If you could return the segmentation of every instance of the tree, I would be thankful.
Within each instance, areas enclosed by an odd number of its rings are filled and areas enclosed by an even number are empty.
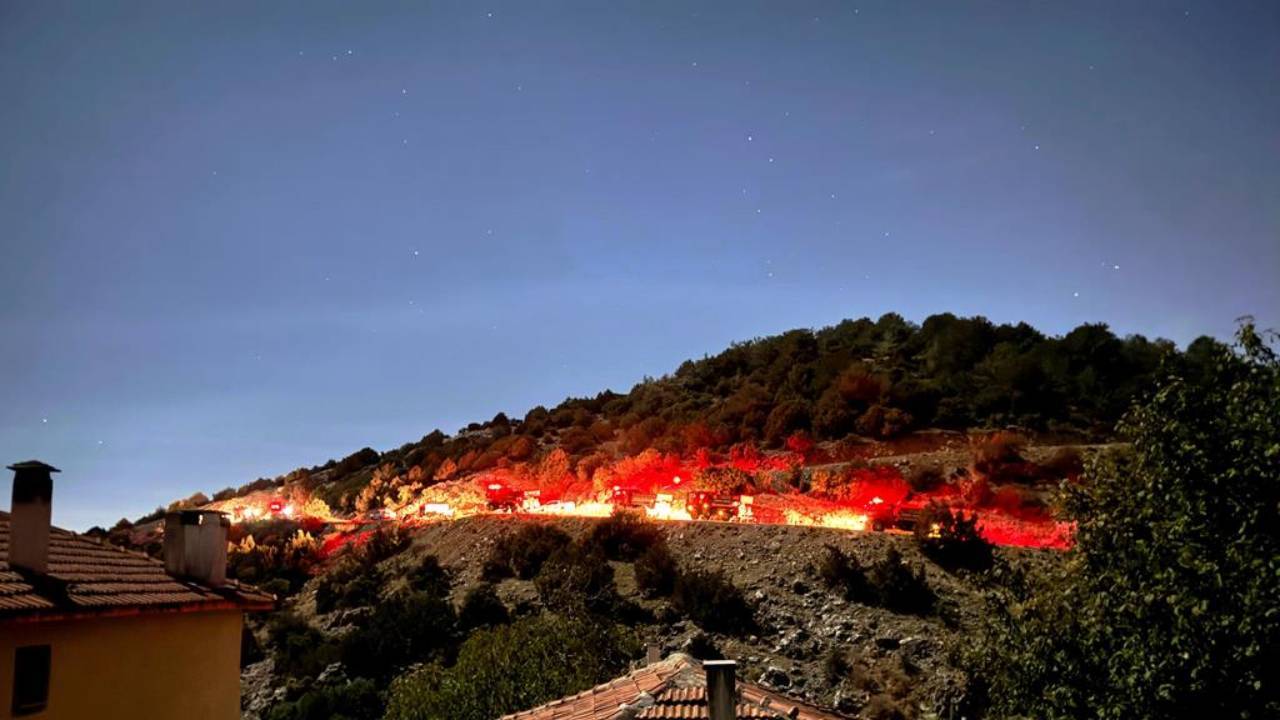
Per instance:
[[[433,720],[440,717],[456,720],[487,720],[586,689],[626,670],[628,660],[638,652],[638,643],[626,630],[588,618],[570,619],[549,615],[524,618],[511,624],[477,631],[461,646],[456,663],[447,669],[433,663],[400,677],[390,686],[386,720]]]
[[[998,602],[984,640],[969,657],[977,698],[990,704],[991,715],[1055,718],[1280,717],[1280,686],[1273,679],[1280,660],[1280,520],[1280,365],[1266,339],[1247,320],[1238,330],[1236,351],[1219,351],[1204,383],[1190,382],[1173,368],[1148,400],[1130,409],[1120,427],[1132,450],[1089,460],[1086,482],[1069,488],[1066,506],[1078,523],[1077,545],[1061,568],[1049,575],[1014,579]]]

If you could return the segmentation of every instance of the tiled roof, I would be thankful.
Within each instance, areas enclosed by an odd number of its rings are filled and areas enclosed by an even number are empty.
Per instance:
[[[274,597],[249,586],[233,582],[216,589],[174,578],[166,573],[162,562],[57,528],[51,528],[48,574],[40,575],[16,570],[8,565],[9,513],[0,512],[0,622],[25,619],[32,620],[94,613],[169,609],[196,610],[238,606],[248,610],[268,609],[274,606]]]
[[[706,701],[705,678],[699,662],[683,654],[674,654],[661,661],[645,666],[614,680],[578,694],[559,699],[532,709],[505,716],[502,720],[665,720],[709,718]],[[753,684],[740,681],[736,683],[738,694],[737,718],[744,719],[840,720],[844,716],[808,705]]]

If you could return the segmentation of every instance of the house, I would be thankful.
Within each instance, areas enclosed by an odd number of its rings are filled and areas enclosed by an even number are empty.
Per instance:
[[[689,718],[705,718],[709,720],[764,719],[791,720],[842,720],[844,716],[814,707],[754,684],[737,681],[736,662],[729,660],[711,660],[700,662],[685,654],[675,653],[664,659],[650,658],[651,662],[623,676],[583,692],[553,701],[532,709],[504,716],[503,720],[673,720]]]
[[[0,512],[0,718],[76,719],[153,718],[232,720],[239,717],[239,674],[244,612],[273,609],[274,597],[225,579],[228,522],[223,514],[206,511],[170,513],[165,520],[165,563],[50,526],[53,467],[37,461],[14,464],[13,499],[10,513]]]

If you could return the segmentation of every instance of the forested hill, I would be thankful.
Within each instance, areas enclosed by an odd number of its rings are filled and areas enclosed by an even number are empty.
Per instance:
[[[382,454],[367,447],[343,459],[215,493],[218,500],[287,482],[305,481],[336,509],[348,509],[356,495],[378,475],[404,477],[423,485],[460,474],[532,461],[558,447],[580,471],[652,448],[667,453],[726,452],[738,444],[774,448],[792,439],[802,443],[829,443],[851,438],[887,439],[923,428],[964,429],[1017,426],[1032,431],[1105,439],[1130,401],[1151,383],[1162,362],[1180,364],[1187,378],[1203,377],[1219,342],[1200,337],[1182,353],[1169,341],[1133,336],[1118,338],[1102,324],[1083,325],[1060,337],[1049,337],[1024,323],[996,325],[985,319],[936,314],[917,326],[895,314],[847,321],[818,330],[798,330],[736,344],[716,355],[683,363],[672,375],[643,381],[624,394],[606,391],[590,398],[571,398],[551,409],[535,407],[518,420],[500,412],[488,422],[475,422],[450,437],[439,430]],[[209,499],[199,493],[181,503],[198,504]]]

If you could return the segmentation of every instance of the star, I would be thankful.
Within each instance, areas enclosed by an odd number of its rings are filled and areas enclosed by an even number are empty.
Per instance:
[[[403,95],[407,94],[407,90],[406,88],[402,88],[402,95]]]
[[[771,157],[767,159],[769,163],[774,163],[774,159],[775,158]]]
[[[493,13],[492,12],[488,12],[487,15],[488,18],[492,18],[493,17]]]
[[[747,139],[748,142],[754,141],[752,140],[754,139],[752,135],[747,135],[746,139]]]
[[[353,50],[349,49],[346,52],[347,55],[351,55],[353,54]]]
[[[47,424],[48,422],[48,418],[46,417],[47,418],[42,418],[41,422],[43,423],[41,424]]]
[[[1040,145],[1035,145],[1034,148],[1036,151],[1040,150]]]
[[[1079,292],[1073,292],[1073,297],[1078,298],[1079,296]]]
[[[1117,270],[1116,271],[1120,270],[1120,266],[1117,264],[1115,265],[1113,265],[1113,270]]]
[[[412,251],[412,255],[416,257],[419,256],[419,251],[415,249],[415,250]]]

